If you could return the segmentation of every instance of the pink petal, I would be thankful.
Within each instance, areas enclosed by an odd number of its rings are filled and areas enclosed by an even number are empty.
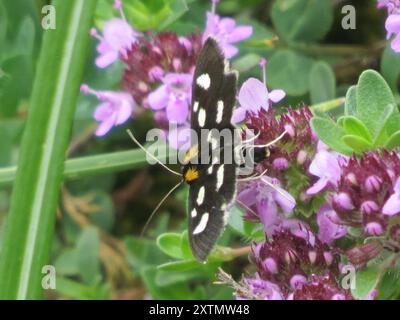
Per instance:
[[[118,59],[119,55],[119,53],[115,51],[109,51],[105,53],[100,55],[96,58],[95,63],[98,68],[102,68],[102,69],[107,67],[113,63]]]
[[[400,53],[400,33],[392,40],[391,45],[392,50],[398,53]]]
[[[269,93],[269,98],[272,102],[276,103],[282,100],[286,95],[286,94],[283,90],[277,89],[278,90],[273,90],[270,92]]]
[[[183,100],[177,99],[175,97],[171,97],[166,110],[167,116],[170,122],[174,123],[181,124],[185,123],[188,117],[189,113],[189,107],[187,101]]]
[[[391,216],[396,214],[400,212],[400,195],[399,193],[395,193],[389,197],[382,209],[382,213],[385,215],[387,215]]]
[[[169,96],[166,85],[161,85],[160,87],[153,91],[148,95],[148,103],[153,110],[158,110],[162,109],[166,107],[168,102]]]
[[[253,112],[258,112],[262,108],[268,109],[269,104],[268,101],[268,90],[262,82],[255,78],[251,78],[244,82],[239,92],[238,101],[239,99],[240,106],[246,109]]]
[[[221,44],[222,50],[226,59],[229,59],[236,55],[238,53],[239,49],[234,46],[227,43],[223,43],[225,44]]]
[[[94,113],[94,119],[99,122],[105,121],[106,120],[112,116],[114,112],[112,107],[110,103],[108,102],[104,102],[97,106],[97,107]]]
[[[258,211],[262,225],[263,223],[265,233],[269,236],[272,236],[276,230],[279,224],[280,220],[277,209],[276,202],[271,199],[264,199],[262,200],[261,200],[258,206]]]
[[[276,191],[274,194],[274,198],[275,200],[279,205],[285,213],[289,213],[293,210],[296,205],[296,201],[295,199],[290,193],[283,189],[279,187],[276,188],[280,191]]]
[[[252,35],[253,31],[253,30],[252,26],[238,26],[240,27],[236,27],[232,32],[227,35],[227,42],[233,42],[231,43],[238,42],[244,40],[248,38]]]
[[[233,112],[231,123],[235,124],[239,123],[245,120],[246,114],[246,109],[242,107],[238,107],[240,108],[236,108]]]
[[[392,14],[394,15],[389,15],[386,20],[385,25],[386,30],[390,33],[399,33],[400,31],[400,14]]]
[[[115,51],[119,51],[130,46],[135,40],[135,36],[139,35],[137,34],[127,22],[122,19],[118,18],[114,18],[106,22],[104,26],[103,35],[104,39]]]
[[[227,18],[222,18],[219,23],[219,27],[223,33],[229,34],[230,33],[234,31],[236,24],[235,20],[233,18],[225,17]]]
[[[131,117],[132,113],[133,110],[131,101],[127,100],[129,99],[123,99],[120,105],[117,113],[116,124],[117,125],[119,125],[125,122]]]
[[[168,138],[169,146],[174,149],[179,150],[187,150],[190,148],[191,142],[191,129],[185,126],[183,128],[182,126],[176,128],[169,131]]]
[[[110,131],[110,129],[114,126],[115,122],[115,116],[112,116],[105,120],[106,121],[101,122],[95,133],[97,137],[98,136],[103,136]]]
[[[329,181],[325,178],[322,178],[318,180],[313,186],[308,189],[307,189],[306,193],[309,195],[313,195],[316,194],[322,190],[327,186],[328,182]]]

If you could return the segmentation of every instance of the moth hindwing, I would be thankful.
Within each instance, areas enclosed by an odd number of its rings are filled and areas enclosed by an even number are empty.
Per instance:
[[[208,38],[199,54],[194,75],[192,91],[191,120],[191,128],[196,135],[199,143],[194,143],[188,153],[187,162],[183,168],[183,178],[190,185],[188,205],[189,239],[193,254],[200,261],[206,260],[224,228],[227,212],[227,206],[235,197],[236,171],[237,167],[234,160],[234,150],[233,146],[234,128],[231,123],[232,114],[235,102],[237,81],[237,72],[230,71],[227,63],[215,39]],[[221,139],[222,132],[228,133],[232,139]],[[195,157],[197,161],[192,161]],[[228,161],[225,161],[227,155]]]

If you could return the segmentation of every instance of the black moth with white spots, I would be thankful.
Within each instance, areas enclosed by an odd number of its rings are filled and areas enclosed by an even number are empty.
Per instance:
[[[227,207],[233,200],[235,196],[235,190],[237,167],[234,160],[227,164],[218,160],[219,163],[215,163],[214,158],[215,148],[218,148],[219,159],[225,159],[219,154],[226,146],[217,147],[211,135],[206,139],[209,146],[206,151],[202,150],[201,145],[194,145],[188,153],[188,162],[183,167],[183,178],[190,185],[189,192],[188,214],[189,226],[189,239],[193,254],[198,261],[205,261],[216,243],[224,228],[227,215]],[[203,47],[197,60],[192,89],[191,128],[196,132],[197,137],[201,137],[201,129],[216,131],[229,130],[233,138],[235,129],[231,123],[232,112],[235,104],[237,80],[238,76],[236,71],[231,71],[215,39],[209,37]],[[204,164],[198,164],[190,154],[191,152],[195,155],[202,155],[205,151],[210,162]],[[233,148],[225,148],[227,152],[232,152],[230,159],[234,159]]]

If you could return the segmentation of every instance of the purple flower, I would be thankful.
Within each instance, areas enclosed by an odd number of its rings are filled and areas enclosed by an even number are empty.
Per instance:
[[[96,60],[97,67],[102,68],[106,68],[117,60],[121,56],[125,58],[127,55],[128,51],[131,47],[141,35],[142,34],[136,31],[124,20],[120,18],[114,18],[104,23],[103,36],[98,35],[96,29],[91,29],[91,35],[101,40],[97,47],[97,51],[99,55]]]
[[[316,155],[309,168],[309,172],[313,175],[319,177],[319,180],[311,187],[307,190],[307,194],[313,195],[323,190],[329,184],[336,185],[340,177],[341,171],[338,156],[335,154],[324,150],[320,150]]]
[[[264,226],[264,229],[267,235],[272,235],[282,226],[284,219],[278,214],[279,209],[286,214],[290,213],[294,208],[296,204],[295,200],[288,192],[281,188],[277,179],[273,179],[269,177],[262,177],[260,181],[247,184],[245,188],[241,191],[239,193],[237,198],[240,204],[241,204],[248,208],[254,208],[258,215],[258,217]]]
[[[213,0],[213,7],[211,12],[207,12],[207,19],[205,31],[203,37],[203,42],[210,36],[216,38],[226,58],[229,59],[238,53],[238,48],[237,48],[231,44],[233,43],[239,42],[248,38],[251,36],[253,31],[252,26],[237,26],[235,20],[231,18],[222,17],[218,16],[215,12],[216,5],[218,2],[218,0]]]
[[[400,178],[398,178],[395,184],[394,188],[394,192],[389,198],[384,205],[382,209],[382,214],[387,215],[391,216],[399,213],[400,211]]]
[[[274,90],[269,92],[265,84],[259,80],[255,78],[250,78],[243,83],[239,92],[238,99],[241,106],[235,110],[233,115],[232,122],[236,123],[240,122],[244,120],[247,112],[254,114],[257,114],[262,109],[268,111],[271,102],[276,103],[283,99],[285,96],[285,92],[282,90]]]
[[[339,224],[340,220],[336,212],[332,209],[330,205],[326,204],[320,207],[320,209],[317,215],[317,222],[319,229],[318,238],[323,242],[330,245],[333,241],[342,237],[347,234],[347,227]]]
[[[245,279],[245,282],[253,296],[259,299],[268,300],[282,300],[285,298],[284,297],[279,287],[275,284],[269,281],[267,281],[263,280],[258,277],[254,278],[249,278]]]
[[[96,121],[100,123],[100,124],[96,131],[96,136],[103,136],[109,132],[113,126],[121,125],[127,121],[132,115],[136,105],[133,99],[130,94],[124,92],[102,91],[96,91],[91,89],[86,85],[81,85],[81,92],[88,94],[92,94],[96,96],[101,102],[97,107],[94,113],[94,117]]]
[[[395,52],[400,53],[400,14],[392,14],[390,15],[389,15],[385,23],[385,27],[387,31],[387,37],[388,39],[392,37],[392,35],[395,35],[391,43],[391,47]]]
[[[192,75],[183,73],[169,73],[162,78],[163,84],[158,88],[149,94],[147,101],[151,109],[158,111],[159,110],[166,109],[166,114],[169,121],[176,124],[183,124],[187,121],[189,113],[189,109],[191,98],[191,93]]]

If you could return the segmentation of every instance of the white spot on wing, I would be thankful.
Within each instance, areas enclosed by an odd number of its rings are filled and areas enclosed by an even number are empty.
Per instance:
[[[191,211],[191,217],[194,218],[197,216],[197,212],[195,208]]]
[[[196,112],[198,111],[199,103],[198,101],[195,101],[193,105],[193,111]]]
[[[198,116],[198,122],[201,128],[202,127],[205,125],[206,115],[205,109],[201,108],[200,108]]]
[[[209,215],[208,213],[204,213],[201,218],[199,223],[196,227],[193,232],[194,236],[196,234],[198,234],[204,231],[207,225],[209,217]]]
[[[199,191],[197,198],[197,200],[196,201],[199,206],[203,203],[204,199],[205,192],[205,188],[206,187],[202,186]]]
[[[222,100],[219,100],[217,104],[217,112],[216,121],[217,123],[221,123],[223,115],[224,104]]]
[[[221,165],[218,170],[217,173],[217,178],[216,191],[220,191],[219,190],[221,187],[223,183],[224,177],[224,167],[225,166]]]
[[[209,75],[206,73],[199,76],[196,81],[197,85],[198,85],[203,88],[203,89],[208,90],[211,84],[211,80]]]

